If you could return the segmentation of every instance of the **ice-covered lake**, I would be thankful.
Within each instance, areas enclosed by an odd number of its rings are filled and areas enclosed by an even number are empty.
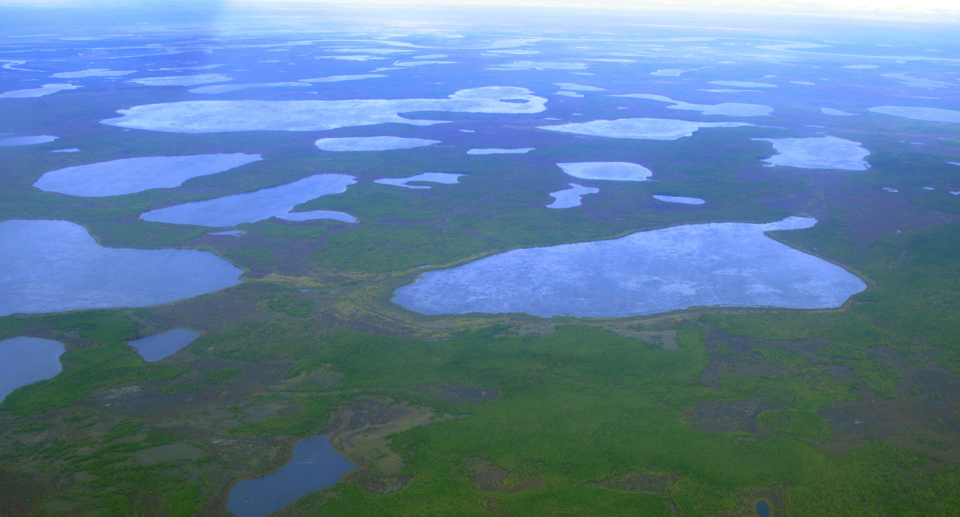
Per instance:
[[[771,142],[777,154],[765,160],[770,166],[785,166],[812,169],[832,169],[862,171],[867,169],[871,166],[863,159],[871,153],[860,146],[860,143],[829,136],[823,137],[793,138],[756,138],[752,140]]]
[[[65,350],[64,345],[57,341],[33,337],[15,337],[0,341],[0,403],[13,391],[21,387],[56,376],[63,369],[59,359]]]
[[[207,154],[184,156],[162,156],[129,158],[69,167],[44,173],[33,186],[41,190],[79,196],[93,197],[129,194],[156,188],[174,188],[191,178],[223,172],[262,159],[259,154],[233,153],[235,154]]]
[[[869,108],[871,112],[901,117],[910,119],[927,121],[940,122],[960,123],[960,111],[947,109],[923,107],[893,106],[877,106],[879,107]]]
[[[290,212],[297,205],[322,196],[345,192],[348,186],[356,182],[353,176],[338,174],[318,174],[292,183],[256,191],[167,207],[146,212],[139,217],[143,220],[157,222],[214,227],[231,227],[243,223],[250,223],[274,217],[294,221],[301,221],[319,219],[332,219],[350,223],[357,222],[355,217],[341,212],[321,210],[304,212]]]
[[[433,145],[441,141],[416,138],[407,138],[388,136],[375,136],[373,137],[360,137],[326,138],[317,140],[315,144],[320,150],[335,152],[349,152],[395,150],[408,149]]]
[[[841,306],[850,296],[867,288],[864,282],[841,267],[789,247],[765,236],[764,231],[805,229],[814,226],[815,219],[791,217],[779,222],[765,224],[717,223],[686,225],[638,233],[614,240],[512,250],[451,269],[428,272],[412,284],[397,289],[393,301],[411,310],[427,314],[484,312],[489,313],[523,312],[538,316],[620,317],[664,312],[696,306],[767,306],[793,308],[833,308]]]
[[[658,195],[653,195],[652,197],[658,200],[663,202],[683,204],[698,205],[705,204],[704,200],[700,198],[688,197],[680,196]]]
[[[562,209],[580,206],[582,201],[582,196],[586,195],[599,193],[599,188],[587,187],[574,183],[569,183],[570,188],[548,194],[556,200],[546,207],[548,208],[555,209]]]
[[[0,138],[0,147],[7,147],[27,145],[33,145],[52,142],[58,139],[58,137],[49,135],[38,135],[34,136],[30,136],[10,137]]]
[[[545,111],[546,98],[534,96],[527,88],[511,87],[483,87],[458,91],[445,99],[389,99],[269,101],[261,100],[224,100],[188,101],[137,106],[119,111],[120,117],[103,120],[104,124],[127,128],[182,133],[203,133],[270,130],[296,131],[314,131],[389,123],[398,123],[421,126],[438,124],[444,121],[409,119],[399,114],[423,111],[436,111],[476,113],[530,114]]]
[[[624,94],[614,96],[617,97],[636,98],[671,103],[673,104],[667,108],[681,110],[698,111],[704,115],[721,115],[743,117],[768,116],[773,111],[772,107],[758,104],[740,103],[697,104],[674,100],[666,96],[650,94]]]
[[[108,248],[100,246],[84,227],[66,221],[50,220],[9,220],[0,223],[0,316],[16,313],[43,313],[95,308],[140,307],[173,302],[209,293],[239,284],[243,271],[210,252],[176,249],[150,250]]]
[[[627,162],[577,162],[575,163],[558,163],[557,165],[568,175],[582,179],[624,181],[646,181],[652,175],[652,171],[640,165]]]
[[[59,84],[45,84],[38,88],[9,91],[0,93],[0,98],[32,98],[41,97],[62,91],[76,89],[81,87],[73,84],[57,83]]]
[[[386,178],[374,180],[374,183],[416,189],[429,189],[429,186],[421,185],[410,185],[411,182],[427,182],[443,184],[454,184],[458,183],[458,178],[464,174],[443,173],[429,172],[409,177],[401,178]]]
[[[549,126],[541,126],[537,128],[551,131],[601,137],[638,139],[665,140],[673,140],[692,136],[694,132],[702,128],[729,128],[753,125],[748,123],[734,122],[696,122],[672,119],[640,118],[628,118],[611,120],[597,120],[581,123],[572,123]]]

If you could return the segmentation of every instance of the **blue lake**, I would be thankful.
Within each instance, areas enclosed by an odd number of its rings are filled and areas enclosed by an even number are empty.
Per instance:
[[[213,253],[196,250],[170,249],[150,250],[107,248],[97,243],[84,227],[66,221],[46,220],[10,220],[0,223],[0,316],[16,313],[45,313],[94,308],[141,307],[173,302],[209,293],[239,284],[243,271]]]
[[[0,341],[0,401],[16,389],[39,381],[49,379],[57,375],[62,369],[59,358],[65,351],[64,345],[57,341],[32,337],[16,337]]]
[[[335,485],[343,475],[357,468],[347,458],[333,450],[327,436],[323,435],[302,440],[295,445],[292,460],[275,472],[259,478],[240,481],[231,488],[226,505],[227,509],[239,517],[262,517],[282,509],[310,493]]]
[[[184,329],[174,329],[167,332],[153,335],[148,337],[130,341],[129,345],[136,349],[137,353],[147,361],[152,362],[158,361],[180,350],[198,338],[200,333]]]
[[[758,517],[771,517],[771,509],[769,505],[766,501],[761,500],[761,501],[757,503],[755,509]]]

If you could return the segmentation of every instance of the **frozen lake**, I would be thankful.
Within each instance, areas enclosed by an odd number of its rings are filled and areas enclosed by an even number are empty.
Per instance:
[[[55,78],[70,79],[92,77],[118,77],[130,74],[136,72],[132,70],[122,71],[114,71],[107,69],[88,69],[84,70],[71,72],[62,72],[53,74],[49,77]]]
[[[59,138],[55,136],[45,135],[35,135],[37,136],[32,136],[10,137],[0,138],[0,147],[7,147],[27,145],[32,145],[52,142]]]
[[[274,217],[294,221],[301,221],[319,219],[332,219],[350,223],[356,222],[356,218],[341,212],[323,210],[304,212],[290,212],[295,206],[322,196],[345,192],[348,186],[355,183],[354,176],[338,174],[318,174],[292,183],[256,191],[167,207],[146,212],[139,217],[144,220],[165,223],[217,227],[231,227],[243,223],[250,223]]]
[[[671,203],[698,205],[704,204],[706,202],[700,198],[687,197],[679,196],[657,195],[653,195],[652,197],[660,201]]]
[[[374,183],[396,186],[414,189],[429,189],[429,186],[423,186],[409,185],[410,182],[427,182],[445,184],[454,184],[458,183],[458,178],[464,174],[441,173],[430,172],[404,178],[387,178],[374,180]]]
[[[15,337],[0,341],[0,403],[9,394],[19,388],[43,380],[52,378],[63,370],[59,359],[65,350],[64,345],[57,341],[32,337]]]
[[[525,154],[535,149],[536,148],[516,148],[512,149],[492,148],[484,148],[480,149],[471,149],[467,151],[467,155],[481,155],[504,154]]]
[[[537,316],[619,317],[664,312],[696,306],[766,306],[809,309],[839,307],[852,295],[867,288],[863,281],[840,267],[789,247],[763,235],[766,231],[810,228],[816,223],[815,219],[791,217],[779,222],[765,224],[723,223],[685,225],[634,234],[614,240],[512,250],[451,269],[428,272],[412,284],[397,289],[393,301],[413,311],[429,314],[484,312],[489,313],[525,312]]]
[[[388,136],[375,136],[373,137],[361,137],[327,138],[317,140],[315,144],[318,148],[325,151],[340,152],[374,151],[408,149],[433,145],[441,141],[416,138],[407,138]]]
[[[579,162],[577,163],[558,163],[557,165],[568,175],[582,179],[624,181],[646,181],[653,174],[650,170],[640,165],[627,162]]]
[[[70,90],[80,88],[80,86],[69,84],[45,84],[38,88],[9,91],[0,94],[0,98],[33,98],[40,97],[66,90]]]
[[[41,190],[78,196],[95,197],[128,194],[156,188],[173,188],[192,178],[226,171],[239,166],[261,160],[261,156],[257,154],[233,153],[235,154],[208,154],[185,156],[164,156],[129,158],[69,167],[44,173],[33,186]]]
[[[863,159],[871,153],[862,147],[860,143],[829,136],[824,137],[794,138],[775,139],[771,138],[754,138],[754,140],[771,142],[777,154],[765,160],[770,166],[786,166],[811,169],[832,169],[861,171],[866,170],[871,166]]]
[[[622,95],[614,95],[614,97],[620,97],[635,98],[651,100],[662,102],[673,103],[667,108],[681,110],[698,111],[704,115],[720,115],[744,117],[767,116],[773,111],[772,107],[758,104],[738,103],[722,103],[713,105],[707,104],[696,104],[679,101],[661,95],[645,94],[626,94]]]
[[[233,485],[229,492],[225,507],[239,517],[262,517],[282,509],[309,494],[337,484],[343,475],[357,468],[347,458],[333,450],[327,436],[317,436],[299,441],[294,447],[292,459],[277,471],[259,478],[242,480]]]
[[[221,82],[232,81],[231,77],[220,74],[201,74],[197,75],[169,76],[135,79],[129,81],[139,84],[149,86],[189,86]]]
[[[209,293],[239,284],[243,271],[212,253],[195,250],[168,249],[150,250],[106,248],[99,245],[84,227],[66,221],[48,220],[9,220],[0,223],[0,316],[16,313],[43,313],[95,308],[140,307],[168,303]]]
[[[611,120],[598,120],[582,123],[572,123],[550,126],[538,126],[539,129],[583,135],[619,138],[662,140],[675,140],[680,138],[692,136],[694,132],[702,128],[724,128],[749,126],[753,124],[736,122],[695,122],[671,119],[641,118],[628,118]]]
[[[548,194],[556,200],[547,206],[547,208],[556,209],[562,209],[581,206],[582,196],[586,195],[599,193],[599,188],[587,187],[574,183],[568,184],[571,188],[564,190],[553,192]]]
[[[174,329],[164,333],[158,334],[143,338],[130,341],[128,344],[137,351],[138,354],[148,362],[153,362],[158,361],[178,351],[188,345],[200,336],[199,332],[183,329]]]
[[[186,133],[202,133],[271,130],[296,131],[314,131],[389,123],[398,123],[421,126],[438,124],[444,121],[418,120],[403,117],[399,114],[421,111],[435,111],[479,113],[529,114],[545,111],[546,98],[534,96],[527,88],[509,87],[484,87],[457,91],[445,99],[390,99],[271,101],[253,100],[191,101],[144,105],[118,111],[122,117],[103,120],[104,124],[134,129]]]
[[[936,108],[918,107],[894,106],[881,106],[868,109],[872,112],[918,120],[940,122],[960,123],[960,111],[954,110]]]

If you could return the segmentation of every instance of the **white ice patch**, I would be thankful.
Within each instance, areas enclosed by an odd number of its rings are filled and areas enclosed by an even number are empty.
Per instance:
[[[795,138],[776,139],[772,138],[754,138],[754,140],[771,142],[778,153],[770,158],[763,160],[771,166],[785,166],[810,169],[832,169],[865,171],[871,166],[863,159],[871,153],[860,146],[860,143],[829,136],[823,137]]]
[[[528,89],[513,87],[486,87],[459,91],[445,99],[342,100],[336,101],[313,100],[293,101],[259,101],[255,100],[191,101],[138,106],[120,111],[121,117],[103,120],[104,124],[129,128],[182,133],[204,133],[265,130],[314,131],[388,123],[398,123],[423,126],[443,123],[443,121],[419,120],[404,118],[399,114],[421,111],[437,111],[479,113],[505,113],[509,114],[538,113],[545,110],[546,99],[532,95]]]
[[[54,78],[69,79],[92,77],[117,77],[126,75],[136,72],[132,70],[128,71],[114,71],[106,69],[87,69],[87,70],[68,72],[63,72],[52,74],[50,77]]]
[[[877,65],[846,65],[848,66],[844,66],[841,68],[858,70],[875,69],[880,67]]]
[[[674,104],[667,108],[682,110],[698,111],[705,115],[720,115],[746,117],[761,116],[768,116],[772,112],[773,108],[765,105],[742,103],[722,103],[714,105],[689,103],[681,101],[677,101],[665,96],[649,94],[626,94],[622,95],[614,95],[614,97],[622,97],[646,99]]]
[[[697,91],[702,91],[714,93],[727,93],[748,92],[754,92],[760,90],[753,90],[731,89],[700,89]]]
[[[200,75],[169,76],[135,79],[131,80],[130,82],[148,86],[191,86],[195,85],[213,83],[231,81],[233,78],[220,74],[198,74]]]
[[[577,70],[587,69],[587,65],[582,63],[546,62],[519,61],[515,61],[511,63],[503,64],[488,68],[491,70]]]
[[[455,62],[449,61],[397,61],[393,63],[393,66],[400,67],[412,67],[428,65],[443,64],[455,64]]]
[[[653,195],[652,197],[660,201],[671,203],[698,205],[704,204],[705,202],[703,199],[699,198],[676,196],[658,195]]]
[[[439,143],[441,141],[415,138],[407,138],[387,136],[376,136],[374,137],[353,137],[320,139],[315,142],[316,146],[323,151],[342,152],[371,151],[398,150],[429,146]]]
[[[954,110],[936,108],[918,107],[894,106],[881,106],[868,109],[872,112],[918,120],[940,122],[945,122],[960,123],[960,111]]]
[[[722,127],[723,128],[749,126],[754,125],[747,123],[725,122],[712,123],[708,122],[694,122],[681,120],[648,118],[627,118],[612,120],[598,120],[582,123],[573,123],[551,126],[540,126],[539,129],[575,134],[616,138],[646,139],[657,140],[675,140],[680,138],[692,136],[694,132],[702,128]]]
[[[831,108],[821,108],[821,112],[826,115],[835,116],[853,116],[857,114],[845,112],[844,111]]]
[[[883,187],[883,191],[884,190],[891,193],[898,193],[898,189],[887,187]]]
[[[560,163],[556,164],[568,175],[583,179],[625,181],[646,181],[653,174],[650,170],[640,165],[627,162],[578,162],[576,163]]]
[[[603,88],[590,86],[573,83],[553,83],[558,86],[563,90],[572,91],[607,91]]]
[[[10,137],[0,138],[0,147],[5,147],[40,144],[45,143],[49,143],[59,138],[55,136],[45,135],[39,135],[33,136]]]
[[[467,155],[480,155],[503,154],[525,154],[535,149],[536,148],[516,148],[512,149],[490,148],[485,148],[481,149],[471,149],[467,151]]]
[[[790,81],[790,83],[800,85],[811,86],[816,85],[816,83],[805,81]]]
[[[304,79],[300,80],[301,82],[310,83],[319,83],[338,82],[358,80],[388,77],[387,75],[379,74],[359,74],[355,75],[341,75]]]
[[[816,224],[814,219],[792,217],[780,222],[767,224],[723,223],[687,225],[631,234],[621,239],[512,250],[447,270],[427,272],[414,283],[396,290],[393,301],[411,310],[427,314],[501,313],[522,312],[542,317],[569,315],[581,317],[621,317],[664,312],[698,306],[768,306],[807,309],[839,307],[852,295],[866,289],[865,283],[839,266],[787,246],[765,236],[766,231],[808,228]]]
[[[556,209],[562,209],[581,206],[582,196],[591,194],[595,194],[599,192],[599,188],[589,187],[585,187],[575,183],[568,183],[571,188],[550,193],[548,194],[556,200],[548,205],[547,208]]]
[[[10,220],[0,223],[0,294],[0,317],[15,313],[46,313],[95,308],[140,307],[173,302],[220,290],[238,284],[243,271],[212,253],[195,250],[168,249],[156,250],[122,249],[101,247],[83,227],[66,221],[44,220]]]
[[[303,82],[274,82],[270,83],[254,83],[240,84],[204,86],[188,90],[189,92],[199,94],[221,94],[248,89],[263,88],[286,87],[309,87],[310,84]]]
[[[207,65],[203,65],[186,67],[182,67],[160,68],[156,70],[163,71],[182,71],[203,70],[207,70],[217,68],[226,65],[222,64],[211,64]]]
[[[429,186],[408,185],[412,182],[427,182],[445,184],[454,184],[458,183],[458,178],[464,174],[439,173],[430,172],[404,178],[387,178],[375,180],[374,183],[408,188],[413,189],[429,189]]]
[[[576,98],[581,98],[585,96],[581,94],[576,92],[571,91],[567,91],[561,90],[553,93],[556,95],[571,97]]]
[[[746,88],[774,88],[778,85],[767,83],[757,82],[737,81],[711,81],[710,84],[721,86],[741,87]]]
[[[338,174],[318,174],[293,183],[246,193],[168,207],[150,211],[141,215],[140,219],[156,222],[214,227],[231,227],[243,223],[250,223],[274,217],[294,221],[300,221],[320,219],[332,219],[350,223],[356,222],[356,218],[341,212],[319,210],[306,212],[290,212],[295,206],[322,196],[345,192],[348,186],[355,183],[354,176]]]
[[[449,56],[445,54],[431,54],[427,55],[421,55],[413,56],[410,58],[419,60],[432,59],[441,59],[446,58]]]
[[[66,148],[64,149],[52,150],[49,152],[54,153],[69,153],[80,152],[80,148]]]
[[[650,73],[650,75],[654,76],[669,77],[677,77],[690,70],[680,69],[664,69],[658,70]]]
[[[60,91],[77,89],[81,87],[79,86],[71,84],[46,84],[38,88],[18,90],[4,92],[0,94],[0,98],[34,98],[49,95]]]
[[[922,78],[916,78],[904,73],[890,73],[888,74],[880,74],[884,77],[895,79],[899,81],[899,84],[910,87],[925,88],[929,89],[946,88],[952,86],[952,83],[942,81],[938,81]]]
[[[236,153],[234,154],[206,154],[186,156],[164,156],[129,158],[69,167],[44,173],[33,185],[40,190],[77,196],[96,197],[129,194],[156,188],[174,188],[191,178],[219,173],[250,163],[261,160],[261,155]]]

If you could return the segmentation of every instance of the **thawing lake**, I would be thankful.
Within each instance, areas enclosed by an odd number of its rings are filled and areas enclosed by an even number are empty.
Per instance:
[[[427,182],[445,184],[454,184],[458,183],[458,178],[464,174],[442,173],[430,172],[404,178],[387,178],[374,180],[374,183],[396,186],[414,189],[429,189],[429,186],[424,186],[409,185],[410,182]]]
[[[310,493],[335,485],[343,475],[358,468],[345,457],[332,449],[328,437],[324,435],[301,440],[294,447],[292,460],[275,472],[259,478],[243,480],[233,485],[228,494],[226,508],[239,517],[262,517],[282,509]]]
[[[57,140],[58,137],[47,135],[38,135],[34,136],[30,136],[12,137],[0,138],[0,147],[6,147],[47,143]]]
[[[156,188],[173,188],[192,178],[221,172],[250,163],[261,160],[261,156],[257,154],[233,153],[235,154],[207,154],[184,156],[161,156],[129,158],[69,167],[44,173],[33,186],[41,190],[79,196],[93,197],[129,194]]]
[[[59,358],[65,351],[64,345],[57,341],[32,337],[15,337],[0,341],[0,403],[9,394],[18,388],[35,382],[52,378],[58,374],[62,369]]]
[[[705,202],[703,199],[690,197],[679,196],[657,195],[653,195],[652,197],[660,201],[671,203],[698,205],[704,204]]]
[[[829,136],[823,137],[795,138],[756,138],[752,140],[771,142],[777,154],[765,160],[770,166],[786,166],[813,169],[832,169],[862,171],[867,169],[871,166],[863,159],[871,153],[860,146],[860,143]]]
[[[653,174],[650,170],[640,165],[627,162],[577,162],[575,163],[560,163],[556,164],[567,174],[580,179],[626,181],[646,181]]]
[[[231,227],[243,223],[250,223],[274,217],[295,221],[301,221],[319,219],[332,219],[351,223],[357,221],[354,217],[341,212],[329,211],[290,212],[295,206],[322,196],[341,193],[346,191],[347,186],[356,183],[353,176],[338,174],[318,174],[293,183],[246,193],[172,206],[146,212],[139,218],[149,221],[178,224],[217,227]]]
[[[666,96],[649,94],[625,94],[623,95],[614,95],[614,97],[621,97],[636,98],[652,100],[663,102],[672,103],[668,108],[682,110],[698,111],[704,115],[721,115],[745,117],[762,116],[768,116],[774,109],[769,106],[756,104],[738,103],[722,103],[713,105],[707,104],[697,104],[674,100]]]
[[[482,312],[489,313],[523,312],[542,317],[565,315],[593,317],[617,317],[664,312],[696,306],[767,306],[793,308],[833,308],[841,306],[850,296],[865,289],[867,284],[841,267],[789,247],[763,235],[765,231],[811,228],[817,221],[810,218],[791,217],[779,222],[765,224],[717,223],[686,225],[638,233],[614,240],[512,250],[451,269],[428,272],[412,284],[397,289],[393,301],[413,311],[429,314]]]
[[[162,333],[130,341],[128,344],[135,349],[139,355],[149,362],[153,362],[158,361],[178,351],[188,345],[200,336],[199,332],[183,329],[175,329]]]
[[[375,136],[373,137],[360,137],[326,138],[317,140],[315,144],[318,148],[325,151],[340,152],[373,151],[408,149],[433,145],[441,141],[415,138],[407,138],[388,136]]]
[[[150,250],[106,248],[99,245],[84,227],[66,221],[50,220],[9,220],[0,223],[0,316],[16,313],[43,313],[95,308],[140,307],[168,303],[210,293],[239,284],[243,271],[212,253],[195,250],[168,249]]]
[[[582,123],[572,123],[550,126],[539,126],[538,129],[582,135],[617,138],[663,140],[673,140],[691,136],[701,128],[724,128],[748,126],[753,124],[736,122],[695,122],[671,119],[641,118],[625,118],[627,119],[598,120]]]
[[[562,209],[580,206],[582,201],[582,196],[586,195],[599,193],[599,189],[592,187],[587,187],[574,183],[568,184],[571,188],[550,193],[548,194],[556,200],[548,205],[547,208],[556,209]]]

